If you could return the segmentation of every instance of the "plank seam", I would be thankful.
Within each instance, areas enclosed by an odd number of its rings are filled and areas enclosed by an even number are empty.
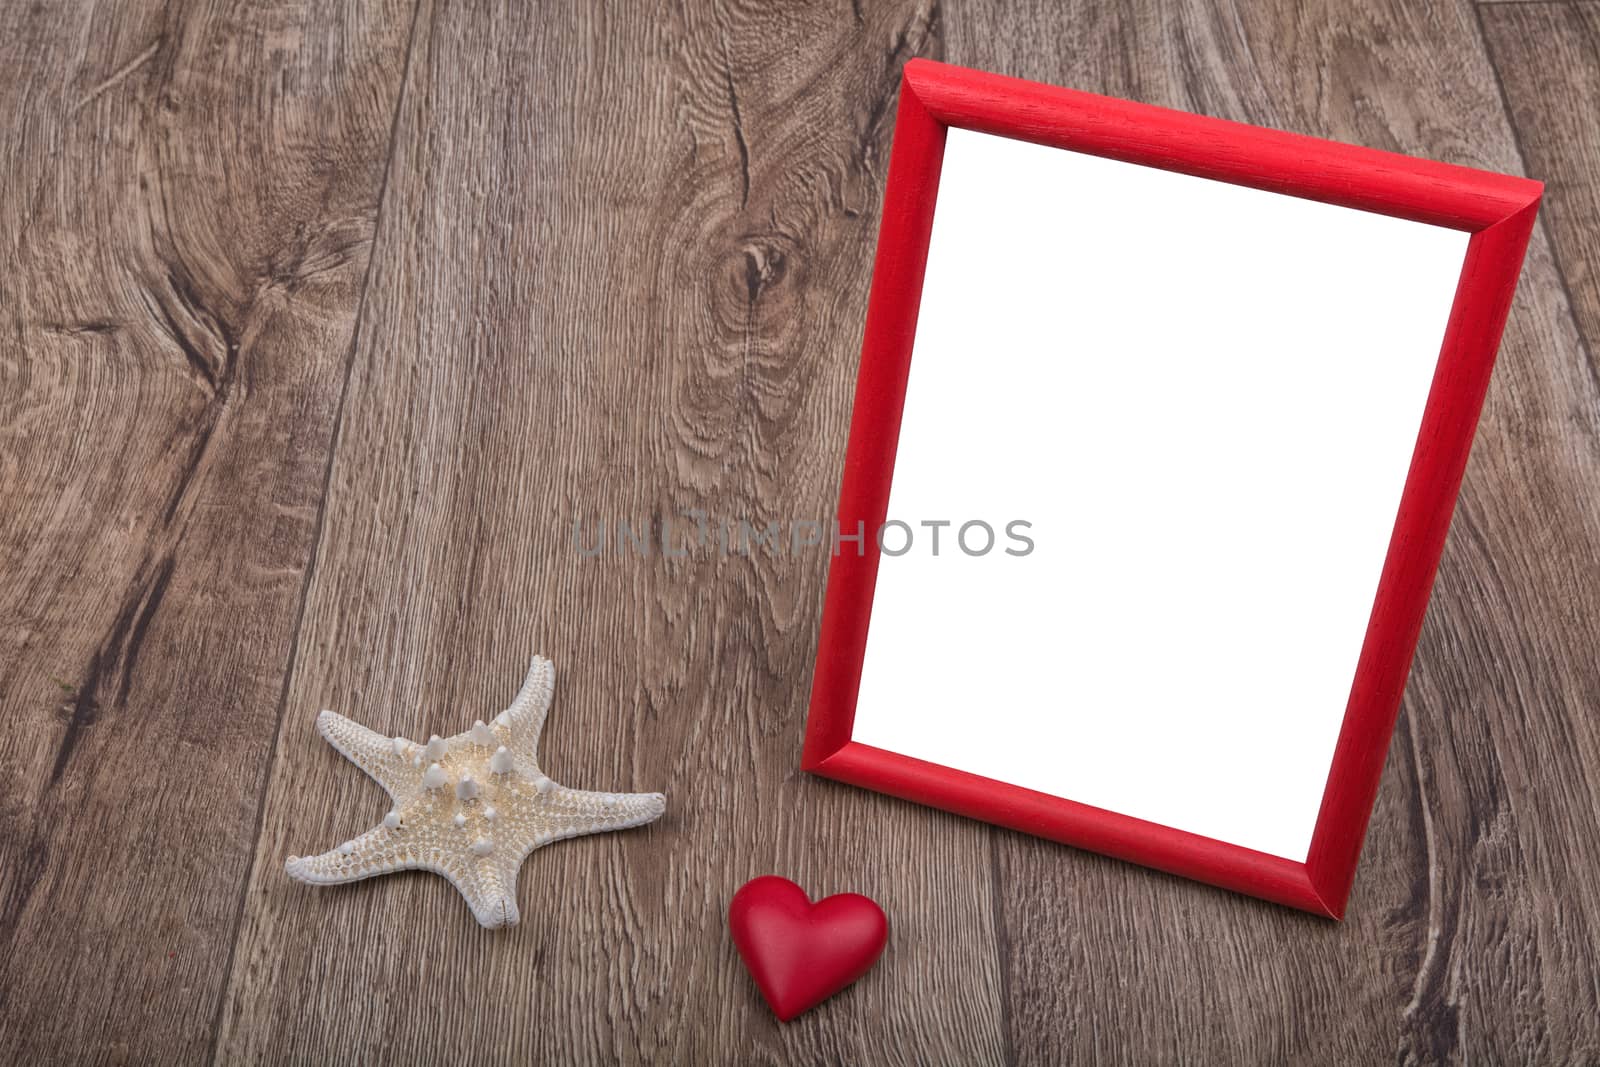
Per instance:
[[[999,853],[1000,845],[998,838],[1003,831],[996,827],[991,826],[987,835],[991,884],[991,922],[996,952],[1000,993],[999,1014],[1001,1048],[1004,1064],[1014,1065],[1018,1062],[1015,1039],[1013,1035],[1011,973],[1012,955],[1009,928],[1005,920],[1005,903],[1002,894],[1003,883]]]
[[[240,890],[233,928],[233,935],[223,967],[226,980],[213,1015],[208,1062],[217,1063],[224,1015],[235,985],[235,957],[243,931],[243,915],[257,871],[257,860],[268,794],[279,754],[279,740],[297,664],[302,626],[323,543],[329,490],[336,460],[350,382],[365,318],[370,284],[380,248],[385,206],[397,148],[400,123],[411,79],[418,21],[424,0],[415,0],[390,129],[384,170],[375,211],[373,239],[363,277],[345,363],[344,375],[331,431],[328,457],[325,465],[310,556],[302,584],[275,720],[267,772],[258,796],[250,866]]]
[[[1543,238],[1566,307],[1567,317],[1572,327],[1594,394],[1600,397],[1600,369],[1578,316],[1566,269],[1550,229],[1549,216],[1556,205],[1547,203],[1535,222]],[[1489,66],[1521,171],[1526,175],[1528,170],[1528,155],[1524,147],[1522,133],[1510,103],[1493,42],[1484,20],[1484,3],[1478,2],[1472,8],[1481,46]],[[1548,0],[1516,0],[1506,6],[1531,6]],[[1550,0],[1569,7],[1565,0]]]

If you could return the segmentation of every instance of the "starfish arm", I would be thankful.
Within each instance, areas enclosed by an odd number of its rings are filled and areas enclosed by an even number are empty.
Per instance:
[[[562,838],[585,833],[613,831],[645,825],[658,819],[665,812],[665,796],[659,793],[610,793],[579,790],[560,787],[554,795],[554,800],[546,816],[556,826],[555,837]]]
[[[512,857],[467,858],[450,850],[413,847],[402,832],[379,826],[336,848],[312,857],[290,856],[284,868],[292,878],[310,885],[342,884],[405,870],[424,870],[443,876],[460,893],[478,922],[488,929],[514,925],[521,920],[515,896],[519,863]]]
[[[555,678],[553,664],[543,657],[534,656],[524,682],[512,703],[496,720],[504,728],[508,748],[518,764],[526,768],[537,768],[537,745],[553,696]]]
[[[469,868],[458,875],[446,875],[466,901],[479,925],[489,929],[516,925],[521,921],[517,901],[517,884],[521,859],[514,855],[500,854],[474,862]]]
[[[319,732],[333,747],[377,782],[398,802],[414,793],[420,781],[421,771],[414,766],[411,755],[416,746],[401,739],[388,738],[331,711],[324,710],[318,715],[317,724]],[[403,752],[396,751],[403,746]]]
[[[412,854],[395,832],[380,825],[337,847],[321,854],[307,857],[289,856],[285,866],[286,872],[298,881],[314,885],[326,885],[346,883],[406,869],[427,869],[445,873],[427,858]]]

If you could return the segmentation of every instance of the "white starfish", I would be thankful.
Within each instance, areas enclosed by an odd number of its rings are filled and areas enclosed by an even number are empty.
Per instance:
[[[307,884],[338,884],[406,869],[430,870],[445,877],[461,892],[479,923],[491,929],[519,922],[515,887],[522,862],[534,849],[554,841],[589,833],[629,828],[649,823],[665,812],[665,798],[661,793],[621,794],[575,790],[556,784],[539,770],[536,748],[554,690],[554,669],[550,661],[536,656],[512,705],[487,725],[480,719],[468,731],[445,740],[433,735],[426,745],[383,736],[331,711],[321,711],[316,722],[320,733],[335,748],[384,787],[393,800],[393,809],[372,829],[318,856],[288,858],[286,872]]]

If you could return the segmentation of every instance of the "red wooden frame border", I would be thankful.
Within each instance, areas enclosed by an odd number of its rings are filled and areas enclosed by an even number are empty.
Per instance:
[[[905,65],[837,520],[841,528],[877,530],[885,519],[947,128],[954,126],[1472,232],[1307,858],[1301,863],[853,742],[851,737],[878,562],[877,547],[869,536],[864,553],[837,553],[831,561],[802,765],[808,771],[1335,918],[1343,914],[1436,570],[1542,190],[1538,182],[1087,94],[918,59]]]

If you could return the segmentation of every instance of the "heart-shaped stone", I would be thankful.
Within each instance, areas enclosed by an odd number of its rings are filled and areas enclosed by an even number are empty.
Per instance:
[[[870,969],[885,947],[889,925],[882,909],[868,897],[853,893],[838,894],[812,903],[805,892],[793,882],[777,876],[761,876],[741,886],[729,905],[729,926],[736,946],[767,1002],[780,1020],[787,1022],[855,981]]]

